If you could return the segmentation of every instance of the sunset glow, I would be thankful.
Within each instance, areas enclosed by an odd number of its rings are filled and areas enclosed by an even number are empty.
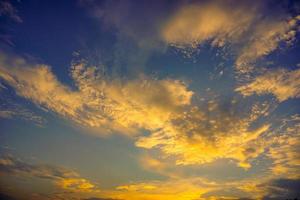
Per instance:
[[[300,198],[300,5],[299,1],[255,0],[201,0],[197,1],[137,0],[65,0],[61,1],[15,0],[0,0],[0,199],[9,200],[171,200],[283,200]]]

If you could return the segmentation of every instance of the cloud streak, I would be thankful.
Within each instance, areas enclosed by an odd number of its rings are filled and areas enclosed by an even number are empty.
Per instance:
[[[161,36],[166,43],[172,46],[185,50],[188,49],[197,49],[202,44],[208,43],[214,47],[224,47],[228,46],[232,53],[236,54],[235,65],[237,74],[245,74],[253,72],[256,62],[260,59],[278,49],[281,43],[289,45],[294,42],[299,25],[300,16],[289,16],[286,11],[275,7],[273,11],[266,11],[264,3],[260,1],[256,1],[249,3],[246,1],[236,3],[232,1],[213,1],[205,2],[193,3],[183,5],[170,16],[169,19],[161,29]],[[263,12],[268,12],[267,16]]]
[[[29,178],[30,177],[42,179],[50,181],[57,186],[62,189],[74,191],[79,192],[90,192],[96,189],[96,186],[87,180],[79,176],[79,174],[71,170],[66,169],[61,167],[46,165],[29,164],[19,159],[17,159],[11,156],[0,157],[0,175],[9,175],[25,177]]]
[[[253,82],[248,83],[237,88],[235,90],[239,92],[245,96],[249,96],[253,94],[263,95],[264,94],[272,94],[281,102],[286,100],[290,98],[300,98],[300,70],[298,69],[289,71],[285,69],[278,69],[276,70],[271,70],[265,73],[254,78]]]

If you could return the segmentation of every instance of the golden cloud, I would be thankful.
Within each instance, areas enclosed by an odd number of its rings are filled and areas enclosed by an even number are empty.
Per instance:
[[[49,66],[41,65],[29,65],[24,59],[18,58],[10,58],[2,55],[1,60],[0,77],[13,87],[19,95],[31,100],[37,104],[53,111],[82,125],[101,128],[105,127],[106,131],[115,130],[126,130],[129,132],[137,128],[143,128],[153,130],[162,127],[166,121],[170,120],[174,115],[179,114],[184,107],[190,104],[193,92],[189,91],[184,83],[178,80],[167,79],[163,80],[155,80],[145,77],[130,81],[110,80],[100,76],[96,73],[96,69],[92,67],[88,68],[82,64],[74,65],[71,72],[73,79],[77,86],[77,90],[73,90],[59,82],[51,71]]]
[[[233,9],[228,5],[221,1],[215,2],[196,4],[184,5],[172,16],[170,18],[162,29],[161,32],[163,39],[168,43],[177,47],[192,47],[196,48],[199,44],[211,40],[213,45],[219,46],[223,46],[227,40],[236,40],[248,27],[255,16],[254,10],[249,9],[245,12],[247,8],[243,7],[237,9]]]
[[[296,34],[298,30],[298,23],[300,19],[300,16],[296,16],[296,17],[284,20],[280,19],[276,19],[272,20],[262,21],[256,25],[254,30],[251,32],[251,36],[249,40],[245,46],[241,49],[240,53],[237,58],[235,63],[236,65],[236,69],[241,73],[247,73],[252,70],[256,60],[265,56],[269,54],[278,48],[281,42],[291,45],[295,39]]]
[[[281,42],[288,44],[292,44],[298,31],[300,16],[291,17],[281,11],[277,13],[275,18],[273,15],[262,17],[263,7],[262,2],[256,1],[248,5],[246,2],[214,1],[207,3],[199,3],[187,4],[180,7],[167,21],[161,28],[161,37],[167,44],[182,49],[184,53],[188,49],[195,49],[207,42],[212,46],[221,47],[225,46],[226,44],[230,45],[233,53],[237,54],[235,65],[236,69],[239,74],[244,74],[252,71],[257,60],[267,55],[276,50]]]
[[[111,131],[118,131],[125,134],[135,134],[136,146],[148,149],[159,149],[165,156],[174,158],[177,165],[203,164],[215,161],[219,159],[233,159],[243,168],[251,168],[251,162],[266,150],[271,144],[264,138],[270,129],[270,124],[253,125],[257,120],[268,115],[270,107],[269,102],[255,103],[249,107],[241,109],[236,101],[231,101],[225,110],[217,100],[209,100],[206,107],[194,106],[191,101],[194,92],[188,90],[187,85],[179,80],[167,79],[157,80],[142,76],[138,79],[128,80],[112,79],[97,72],[97,67],[88,67],[83,63],[73,64],[71,72],[76,88],[72,89],[58,81],[47,65],[30,65],[24,59],[18,58],[1,56],[0,77],[6,81],[21,96],[31,100],[37,104],[53,111],[84,126],[98,128],[100,133]],[[141,129],[150,133],[145,136],[137,135]]]
[[[181,165],[202,164],[214,161],[221,158],[227,158],[237,160],[240,167],[248,168],[251,166],[249,162],[263,152],[266,145],[263,140],[258,140],[258,138],[263,138],[263,134],[267,132],[269,128],[269,124],[265,124],[252,130],[249,128],[258,118],[268,114],[269,104],[263,103],[265,104],[256,104],[252,107],[249,115],[243,117],[235,113],[223,113],[220,108],[215,110],[214,112],[204,113],[195,108],[191,111],[179,117],[163,128],[146,137],[141,137],[136,143],[137,146],[150,149],[155,147],[159,149],[168,156],[177,156],[176,164]]]
[[[203,194],[215,188],[215,184],[206,181],[198,178],[193,179],[173,180],[161,181],[145,182],[127,185],[118,186],[115,191],[107,191],[105,194],[112,198],[121,199],[144,200],[158,200],[162,199],[167,200],[174,200],[178,199],[183,200],[197,199]]]
[[[272,159],[273,163],[271,167],[271,171],[276,177],[280,177],[294,179],[299,179],[300,170],[300,157],[299,153],[300,149],[299,150],[300,140],[300,115],[294,115],[288,119],[284,119],[282,124],[278,132],[278,138],[277,136],[274,143],[269,149],[267,155]]]
[[[253,81],[249,83],[236,88],[236,91],[240,92],[243,96],[249,96],[255,93],[259,95],[266,94],[273,94],[281,102],[286,100],[290,98],[296,98],[300,97],[300,71],[299,69],[291,71],[284,69],[277,69],[256,77]]]

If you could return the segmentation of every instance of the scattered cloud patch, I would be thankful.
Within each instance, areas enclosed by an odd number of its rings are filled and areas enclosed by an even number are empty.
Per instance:
[[[42,179],[50,181],[57,186],[62,189],[80,192],[89,192],[96,189],[96,186],[92,184],[92,183],[85,179],[80,177],[79,174],[71,170],[66,169],[61,167],[46,165],[30,164],[18,159],[11,156],[0,157],[0,175],[9,175],[25,177],[30,177]]]
[[[300,69],[290,71],[285,69],[278,69],[276,70],[272,70],[265,73],[254,78],[255,79],[251,82],[236,88],[236,91],[240,92],[243,96],[249,96],[253,94],[263,95],[264,94],[272,94],[281,102],[291,98],[300,98]]]
[[[83,126],[99,129],[99,134],[117,132],[134,136],[136,146],[148,149],[158,149],[166,156],[174,157],[177,165],[188,165],[209,163],[219,159],[226,158],[235,160],[239,166],[247,169],[251,167],[251,161],[257,158],[270,144],[264,139],[269,130],[270,124],[266,123],[258,126],[252,126],[259,119],[267,116],[271,105],[267,102],[253,104],[249,107],[242,108],[234,100],[224,106],[215,100],[208,101],[206,108],[193,105],[192,100],[194,92],[189,90],[186,84],[180,80],[168,79],[155,79],[143,76],[137,79],[128,80],[114,79],[99,73],[96,67],[88,66],[83,62],[72,64],[71,75],[77,88],[72,89],[58,81],[48,65],[28,64],[24,59],[17,57],[1,57],[0,77],[8,84],[16,90],[17,94],[35,103]],[[144,136],[140,135],[140,130],[148,130],[150,135]]]
[[[290,46],[294,41],[298,31],[300,16],[290,16],[285,10],[274,7],[274,11],[267,11],[268,14],[265,14],[265,2],[255,1],[250,3],[245,1],[241,2],[225,1],[205,1],[194,3],[186,4],[179,7],[164,25],[161,29],[161,36],[165,42],[172,46],[182,49],[198,49],[201,44],[208,43],[214,47],[220,47],[229,46],[233,56],[236,53],[235,67],[238,74],[246,74],[253,71],[257,60],[267,55],[280,48],[280,44],[284,43]]]

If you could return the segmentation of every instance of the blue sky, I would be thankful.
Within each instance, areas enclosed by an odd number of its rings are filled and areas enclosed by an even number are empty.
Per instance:
[[[299,177],[300,65],[299,54],[300,6],[298,1],[208,1],[97,1],[92,0],[68,1],[16,1],[2,0],[0,4],[0,186],[1,198],[26,199],[168,200],[273,199],[299,198]]]

